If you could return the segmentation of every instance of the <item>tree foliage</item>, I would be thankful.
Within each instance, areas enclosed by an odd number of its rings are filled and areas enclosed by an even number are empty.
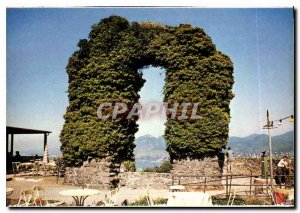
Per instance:
[[[149,172],[164,173],[170,173],[172,169],[172,165],[170,161],[168,160],[164,161],[160,166],[157,166],[153,168],[147,168],[143,169],[143,172]]]
[[[149,22],[145,23],[129,22],[124,18],[116,16],[112,16],[101,20],[98,24],[93,26],[88,38],[80,40],[78,44],[79,49],[73,53],[66,68],[69,79],[68,95],[69,103],[64,117],[65,121],[60,137],[61,141],[61,150],[64,156],[71,164],[79,165],[89,157],[104,157],[108,155],[114,156],[117,162],[134,159],[133,151],[134,147],[134,135],[137,131],[136,117],[129,120],[121,116],[116,119],[101,120],[97,116],[97,108],[101,103],[110,102],[114,103],[120,102],[132,105],[138,101],[139,97],[138,93],[145,82],[139,69],[150,65],[164,67],[166,72],[164,91],[164,101],[169,104],[189,102],[198,103],[200,108],[197,114],[201,115],[203,119],[195,120],[172,120],[169,114],[166,124],[165,138],[167,142],[167,150],[170,154],[171,159],[180,159],[188,156],[192,158],[200,158],[209,155],[213,155],[226,145],[228,136],[228,126],[230,118],[229,104],[234,95],[231,91],[233,83],[233,65],[229,57],[218,51],[208,35],[202,29],[185,24],[174,27]],[[112,112],[112,108],[106,112]]]

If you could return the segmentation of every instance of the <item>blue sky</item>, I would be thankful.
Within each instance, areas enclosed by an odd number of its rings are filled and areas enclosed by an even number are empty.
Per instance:
[[[234,71],[235,83],[233,89],[235,96],[230,105],[231,111],[230,136],[246,136],[252,134],[266,133],[260,126],[265,123],[267,109],[269,109],[272,120],[294,114],[294,38],[293,13],[292,9],[233,9],[161,8],[82,8],[80,9],[7,9],[7,125],[48,130],[53,132],[49,137],[50,152],[57,150],[60,144],[58,136],[64,123],[63,116],[68,103],[67,94],[67,75],[65,69],[69,58],[76,49],[79,39],[87,38],[93,24],[97,23],[103,18],[113,15],[120,15],[131,21],[152,21],[174,26],[184,23],[203,28],[216,45],[217,49],[230,56],[234,64]],[[164,71],[159,68],[151,68],[142,71],[147,82],[141,92],[142,99],[162,101],[162,89],[164,82],[161,75]],[[150,134],[156,136],[162,135],[164,129],[163,120],[154,119],[147,122],[139,121],[140,129],[137,135]],[[41,147],[42,153],[42,136],[16,136],[16,147],[26,152],[32,148],[25,145],[28,140],[33,141],[32,146]],[[293,130],[293,125],[286,121],[281,127],[274,130],[272,134],[276,135]]]

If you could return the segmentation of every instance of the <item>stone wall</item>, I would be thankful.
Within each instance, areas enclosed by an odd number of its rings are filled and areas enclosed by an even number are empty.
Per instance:
[[[172,177],[170,173],[162,173],[142,172],[123,172],[125,173],[121,173],[118,175],[120,182],[119,181],[120,186],[133,189],[144,189],[148,188],[153,189],[168,189],[169,187],[172,183]]]
[[[76,168],[66,168],[64,183],[79,186],[85,185],[85,187],[104,189],[111,189],[118,185],[133,189],[143,189],[147,188],[154,189],[168,189],[172,183],[186,185],[189,191],[194,191],[203,190],[204,186],[199,186],[199,183],[210,185],[214,184],[220,186],[207,186],[205,190],[218,190],[223,188],[220,181],[222,170],[223,166],[226,175],[226,160],[224,166],[217,158],[206,158],[202,160],[187,160],[175,161],[172,168],[171,173],[134,172],[120,172],[119,165],[113,164],[112,162],[112,158],[108,157],[103,159],[94,159],[84,162],[83,166]],[[253,175],[260,175],[260,159],[236,158],[234,162],[234,174],[243,175],[250,175],[252,170]],[[209,177],[199,177],[204,175]],[[190,177],[192,176],[199,176],[197,177]]]
[[[134,172],[120,172],[119,165],[113,164],[112,162],[112,158],[108,157],[103,159],[94,159],[84,162],[82,166],[78,168],[66,168],[64,183],[67,184],[101,189],[110,189],[115,187],[118,185],[133,189],[168,189],[172,183],[177,184],[192,185],[189,190],[193,191],[193,185],[195,184],[204,182],[204,178],[194,177],[177,177],[180,176],[211,175],[214,177],[206,178],[207,184],[220,184],[219,177],[221,173],[219,167],[217,158],[207,158],[203,160],[190,160],[192,161],[185,160],[174,162],[171,173]],[[218,189],[221,187],[208,187],[206,189]],[[172,180],[172,174],[174,177]]]
[[[183,160],[174,162],[173,167],[171,173],[174,177],[174,184],[188,185],[189,190],[192,191],[203,190],[205,186],[199,186],[199,184],[204,185],[205,183],[208,185],[218,185],[216,186],[207,186],[205,190],[219,190],[223,188],[221,184],[221,173],[223,165],[216,156],[215,158],[205,158],[202,160]],[[202,176],[208,176],[206,177],[200,177]]]
[[[83,162],[83,166],[76,168],[69,168],[71,167],[66,168],[64,183],[72,185],[89,187],[93,188],[106,189],[110,189],[114,187],[118,184],[118,165],[112,164],[112,158],[108,157],[103,159],[93,159],[90,161]]]
[[[233,173],[233,174],[240,175],[251,175],[252,172],[252,175],[261,175],[261,159],[259,158],[235,158],[234,162]],[[226,171],[226,168],[224,168],[224,171]],[[226,162],[225,165],[226,166],[227,166]]]

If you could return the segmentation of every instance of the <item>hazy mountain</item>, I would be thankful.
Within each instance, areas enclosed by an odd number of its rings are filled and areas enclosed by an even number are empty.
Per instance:
[[[150,135],[145,135],[140,137],[136,138],[135,142],[136,146],[134,150],[136,163],[136,167],[139,168],[144,168],[158,166],[165,160],[169,157],[168,153],[164,150],[166,150],[166,146],[163,138],[161,137],[157,137],[157,138]]]
[[[269,142],[268,135],[262,134],[263,135],[256,134],[245,137],[230,137],[229,139],[228,146],[232,147],[235,153],[247,153],[260,154],[260,152],[269,150]],[[294,132],[292,131],[276,136],[272,136],[271,140],[272,142],[272,150],[275,154],[275,152],[281,153],[279,152],[293,152],[294,150]]]
[[[169,157],[166,151],[166,146],[163,137],[154,137],[150,135],[147,135],[136,138],[135,145],[136,143],[135,154],[136,164],[137,168],[143,168],[157,166],[161,164],[165,160]],[[230,137],[228,142],[228,146],[231,146],[235,154],[256,154],[260,155],[262,151],[267,151],[269,146],[268,135],[262,134],[255,134],[245,137]],[[278,136],[272,136],[272,147],[273,153],[288,152],[294,152],[294,132],[292,131]]]
[[[144,168],[158,166],[165,160],[168,159],[169,155],[166,151],[166,145],[164,139],[161,137],[154,137],[150,135],[147,135],[139,137],[135,139],[136,148],[134,149],[136,164],[136,168]],[[245,137],[230,137],[229,139],[228,146],[231,146],[235,154],[240,154],[244,153],[251,154],[256,154],[260,155],[261,152],[269,149],[268,135],[262,134],[255,134]],[[292,131],[278,136],[272,136],[272,145],[273,153],[288,152],[294,152],[294,132]],[[43,155],[43,150],[42,145],[36,146],[26,146],[18,147],[18,143],[14,150],[21,150],[21,155],[34,155],[36,154]],[[60,155],[59,147],[53,147],[49,146],[49,155]]]

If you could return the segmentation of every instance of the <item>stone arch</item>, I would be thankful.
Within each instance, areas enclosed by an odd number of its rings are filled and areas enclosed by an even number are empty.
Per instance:
[[[98,24],[93,26],[88,38],[79,41],[78,45],[79,49],[70,57],[67,69],[69,80],[68,94],[69,102],[64,118],[65,122],[60,136],[61,144],[61,150],[64,156],[70,163],[79,165],[89,157],[104,157],[108,155],[113,156],[116,161],[133,160],[134,136],[138,129],[136,122],[137,118],[127,119],[123,116],[113,119],[102,120],[97,117],[97,108],[102,103],[108,102],[115,103],[119,102],[131,105],[138,102],[140,89],[145,84],[139,69],[150,65],[163,67],[166,71],[164,91],[164,102],[169,104],[180,103],[199,103],[198,114],[203,118],[195,120],[191,119],[180,120],[171,118],[168,113],[164,138],[167,144],[167,149],[172,160],[190,158],[199,159],[209,156],[214,156],[227,144],[230,116],[229,103],[234,96],[231,90],[234,82],[233,75],[233,65],[229,57],[217,50],[211,39],[202,29],[185,24],[174,27],[148,22],[139,23],[135,22],[129,23],[124,17],[112,16],[101,20]],[[112,112],[113,108],[107,108],[106,113]],[[180,115],[181,108],[177,111]]]

